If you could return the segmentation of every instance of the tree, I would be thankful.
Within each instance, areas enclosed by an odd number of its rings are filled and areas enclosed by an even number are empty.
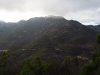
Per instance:
[[[7,52],[3,52],[1,57],[0,60],[0,67],[6,67],[7,64],[7,60],[10,56],[11,55]]]
[[[98,35],[97,33],[96,41],[99,46],[100,44],[100,32]]]
[[[22,70],[21,69],[20,75],[34,75],[34,71],[33,73],[31,66],[32,68],[32,63],[30,59],[31,58],[27,58]]]
[[[83,66],[83,69],[80,71],[80,75],[100,75],[100,51],[92,54],[92,61],[87,64]],[[100,34],[97,35],[96,41],[99,47],[100,48]],[[100,50],[100,49],[99,49]]]
[[[36,57],[34,61],[33,61],[29,58],[27,58],[22,70],[21,69],[20,75],[46,75],[49,64],[45,63],[42,62],[40,58],[41,57]]]

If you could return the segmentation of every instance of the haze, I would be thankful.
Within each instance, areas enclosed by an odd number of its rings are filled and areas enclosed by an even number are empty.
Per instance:
[[[84,24],[100,24],[100,16],[99,18],[100,14],[100,0],[52,0],[54,1],[48,0],[0,0],[0,20],[7,22],[16,22],[23,19],[24,20],[26,20],[30,18],[35,17],[45,16],[49,15],[62,16],[69,20],[71,19],[76,20]]]

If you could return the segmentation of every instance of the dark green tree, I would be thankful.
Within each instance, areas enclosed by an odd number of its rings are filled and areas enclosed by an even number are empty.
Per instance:
[[[20,73],[20,75],[34,75],[34,71],[32,69],[32,63],[30,59],[31,58],[27,58],[24,66],[23,67],[23,68]]]
[[[98,35],[97,33],[96,41],[99,46],[100,44],[100,32]]]
[[[41,57],[36,57],[34,61],[30,60],[30,58],[27,59],[24,65],[22,71],[21,69],[20,75],[46,75],[48,67],[49,67],[49,64],[45,63],[42,62],[40,58]]]
[[[82,67],[84,68],[80,71],[80,75],[100,75],[100,34],[98,34],[96,40],[97,43],[99,47],[99,51],[95,53],[92,54],[92,61],[87,64]]]
[[[3,52],[1,57],[0,60],[0,67],[5,67],[7,64],[7,60],[10,56],[11,55],[7,52]]]

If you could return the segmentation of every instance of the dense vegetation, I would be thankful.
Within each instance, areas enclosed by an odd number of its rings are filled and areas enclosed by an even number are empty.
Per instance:
[[[69,74],[74,75],[78,75],[78,70],[79,72],[80,68],[84,63],[82,62],[85,62],[81,59],[68,57],[67,56],[65,60],[62,61],[64,62],[60,62],[55,60],[56,61],[52,60],[54,61],[48,60],[50,61],[44,61],[39,58],[41,57],[36,56],[38,57],[32,58],[27,58],[26,61],[22,61],[24,62],[16,60],[16,58],[12,56],[8,55],[10,54],[6,52],[4,52],[1,57],[0,60],[0,75],[71,75]]]
[[[90,61],[89,59],[88,61],[82,58],[76,57],[65,57],[65,59],[61,62],[54,60],[50,61],[52,60],[45,61],[43,60],[38,56],[34,57],[36,58],[30,57],[25,59],[25,61],[18,61],[15,56],[13,56],[7,52],[3,52],[1,57],[0,58],[0,75],[100,75],[100,51],[93,53]],[[97,41],[99,49],[100,49],[100,34],[98,34],[97,37],[96,41]]]
[[[33,57],[38,55],[45,59],[45,60],[48,59],[50,60],[55,59],[61,62],[66,56],[79,56],[87,58],[91,58],[90,57],[91,52],[94,52],[96,47],[95,41],[95,37],[98,32],[95,31],[91,29],[86,26],[85,26],[78,22],[73,20],[66,20],[66,19],[62,17],[58,17],[54,16],[52,17],[40,17],[32,18],[28,20],[24,21],[23,20],[16,23],[9,23],[1,22],[0,25],[0,51],[5,50],[6,50],[12,54],[13,55],[17,57],[17,59],[20,57],[19,61],[20,60],[21,61],[28,57]]]
[[[86,26],[85,26],[78,22],[73,20],[67,20],[62,17],[58,17],[52,16],[54,17],[40,17],[32,18],[26,21],[20,21],[17,23],[10,23],[0,22],[0,75],[95,75],[95,74],[99,75],[100,66],[99,64],[100,60],[99,59],[100,53],[95,53],[97,50],[97,45],[100,45],[100,33],[97,37],[97,43],[98,44],[95,43],[95,36],[96,36],[98,32],[91,29]],[[91,56],[92,54],[92,58]]]
[[[84,65],[82,70],[80,71],[80,75],[100,75],[100,34],[98,34],[97,37],[96,42],[97,40],[99,51],[92,54],[92,59],[88,64]]]

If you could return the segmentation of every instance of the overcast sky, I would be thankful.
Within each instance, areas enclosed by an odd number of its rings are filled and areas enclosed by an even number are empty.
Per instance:
[[[69,20],[74,19],[72,20],[76,20],[82,23],[89,24],[100,24],[100,0],[0,0],[0,20],[2,20],[6,22],[16,22],[23,19],[26,20],[30,18],[43,16],[52,15],[58,16],[62,16]]]

